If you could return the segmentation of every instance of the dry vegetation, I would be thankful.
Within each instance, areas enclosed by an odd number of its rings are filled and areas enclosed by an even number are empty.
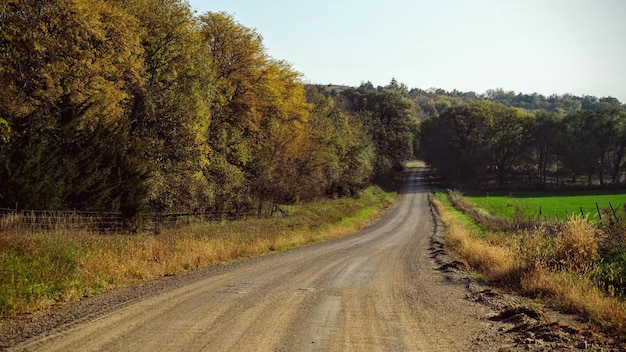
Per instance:
[[[454,209],[445,194],[439,193],[434,201],[442,220],[446,225],[446,244],[479,276],[486,281],[542,301],[565,312],[578,314],[582,317],[626,338],[626,303],[623,296],[618,294],[612,285],[603,288],[598,283],[598,275],[602,261],[601,255],[605,250],[604,234],[596,225],[580,217],[571,217],[564,222],[515,231],[477,231],[472,219]]]
[[[0,314],[13,315],[45,308],[58,303],[75,300],[84,296],[147,279],[151,279],[209,265],[242,259],[347,235],[371,223],[384,207],[390,205],[394,194],[386,193],[379,189],[370,188],[362,193],[360,199],[340,199],[293,207],[290,216],[286,217],[205,224],[176,230],[168,230],[156,235],[141,234],[127,235],[106,235],[77,231],[58,231],[50,233],[29,233],[10,231],[0,233]]]

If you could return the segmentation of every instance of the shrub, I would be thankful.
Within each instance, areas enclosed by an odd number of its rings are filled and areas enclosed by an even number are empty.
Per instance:
[[[597,230],[595,226],[585,218],[578,216],[571,216],[566,222],[562,230],[558,232],[554,240],[554,248],[550,259],[549,264],[556,269],[580,272],[588,270],[595,260],[599,259],[598,252],[598,239]]]

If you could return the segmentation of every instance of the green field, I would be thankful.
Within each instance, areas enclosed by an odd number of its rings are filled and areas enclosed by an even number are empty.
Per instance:
[[[618,214],[623,214],[626,201],[626,190],[613,191],[599,190],[579,192],[533,192],[497,194],[466,195],[464,198],[473,204],[490,212],[491,214],[507,218],[511,218],[520,215],[538,218],[541,210],[541,219],[563,219],[572,214],[580,214],[582,209],[583,214],[588,215],[590,219],[598,218],[596,203],[601,210],[606,209],[612,214],[609,203],[613,206]]]

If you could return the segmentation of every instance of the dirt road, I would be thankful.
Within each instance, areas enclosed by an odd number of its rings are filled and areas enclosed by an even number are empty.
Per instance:
[[[376,225],[343,239],[193,273],[156,286],[150,294],[141,294],[125,303],[92,308],[93,312],[11,348],[15,350],[70,351],[433,351],[487,350],[499,346],[497,326],[486,318],[495,314],[485,306],[465,299],[467,292],[464,286],[447,281],[431,259],[430,239],[433,231],[433,222],[427,199],[428,190],[422,179],[423,170],[415,168],[406,177],[404,187],[397,201]]]

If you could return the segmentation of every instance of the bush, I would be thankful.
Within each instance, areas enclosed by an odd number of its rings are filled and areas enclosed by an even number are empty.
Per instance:
[[[558,232],[554,241],[554,248],[549,263],[555,269],[581,272],[589,269],[593,262],[599,258],[598,251],[599,246],[598,241],[597,228],[585,218],[578,216],[571,216],[564,225],[562,230]]]

